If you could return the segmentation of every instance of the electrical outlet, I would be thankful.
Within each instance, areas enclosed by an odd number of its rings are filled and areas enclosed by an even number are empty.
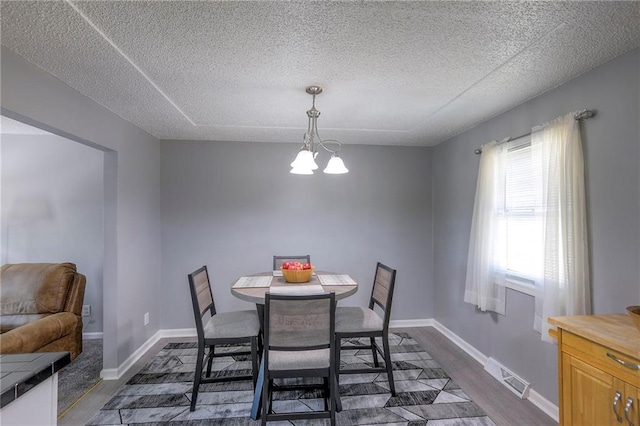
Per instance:
[[[144,315],[144,324],[145,326],[149,324],[149,314],[147,311]]]
[[[91,316],[91,305],[83,305],[82,308],[82,316]]]

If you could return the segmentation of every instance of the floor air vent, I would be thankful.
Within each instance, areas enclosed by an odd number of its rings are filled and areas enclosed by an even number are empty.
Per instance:
[[[488,358],[488,359],[484,367],[485,370],[520,398],[523,399],[528,399],[530,384],[521,379],[493,358]]]

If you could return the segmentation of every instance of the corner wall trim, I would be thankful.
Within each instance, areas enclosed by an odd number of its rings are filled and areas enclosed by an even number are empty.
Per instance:
[[[123,376],[138,360],[160,340],[161,331],[159,330],[144,343],[121,364],[116,369],[103,369],[100,374],[100,377],[104,380],[117,380]]]
[[[96,339],[102,339],[103,337],[103,332],[87,332],[82,334],[83,339],[91,340]]]

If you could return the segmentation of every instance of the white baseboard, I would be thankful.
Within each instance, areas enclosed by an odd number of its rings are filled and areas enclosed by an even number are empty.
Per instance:
[[[162,338],[197,337],[196,328],[189,328],[187,329],[162,329],[157,332],[150,338],[116,369],[103,369],[100,376],[105,380],[116,380],[123,376],[146,352]],[[434,319],[414,319],[412,320],[396,320],[390,322],[390,328],[417,327],[432,326],[442,334],[481,364],[483,368],[489,358],[466,341],[443,325]],[[551,418],[557,422],[559,421],[559,410],[557,406],[538,393],[530,387],[528,400]]]
[[[437,321],[432,319],[433,323],[433,327],[455,344],[472,357],[477,361],[484,366],[489,358],[459,336]]]
[[[158,331],[144,343],[121,364],[116,369],[103,369],[100,374],[100,377],[104,380],[117,380],[125,374],[148,350],[160,340],[160,331]]]
[[[534,389],[530,388],[529,393],[528,400],[546,414],[550,417],[557,422],[559,422],[559,408],[554,404],[545,398],[537,392]]]
[[[187,329],[163,329],[159,330],[160,338],[170,338],[191,337],[197,337],[197,330],[194,328],[189,328]]]
[[[459,336],[434,319],[432,319],[433,327],[455,344],[481,364],[482,364],[483,368],[489,358]],[[556,422],[559,422],[559,408],[530,387],[529,392],[528,400]]]
[[[414,319],[412,320],[391,320],[389,325],[391,328],[418,327],[433,326],[433,319]]]
[[[82,334],[83,338],[83,339],[87,339],[91,340],[96,339],[102,339],[103,337],[103,332],[87,332]]]

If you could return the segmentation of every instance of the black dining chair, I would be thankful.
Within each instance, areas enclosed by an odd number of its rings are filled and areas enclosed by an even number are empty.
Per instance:
[[[335,343],[334,333],[335,329],[335,293],[292,295],[266,293],[265,300],[264,362],[265,363],[262,396],[262,410],[261,421],[263,426],[268,421],[294,420],[328,418],[334,426],[337,401]],[[290,412],[273,412],[273,393],[280,391],[302,390],[319,388],[324,390],[324,411]],[[321,378],[323,383],[310,383],[309,378]],[[302,383],[290,381],[303,378]],[[276,379],[281,383],[275,384]]]
[[[296,261],[303,263],[311,263],[310,259],[310,255],[299,255],[285,256],[273,255],[273,270],[279,270],[283,264],[283,263],[288,262],[292,263]]]
[[[340,361],[340,354],[342,339],[368,338],[370,344],[366,345],[360,344],[351,344],[342,349],[359,349],[372,351],[374,367],[370,368],[338,369],[338,381],[340,374],[358,374],[374,372],[386,372],[388,378],[391,395],[396,396],[388,338],[391,307],[396,275],[396,270],[377,262],[373,286],[368,308],[358,307],[337,307],[336,312],[336,359]],[[378,351],[384,358],[385,367],[381,367],[378,358]],[[382,349],[376,341],[377,336],[382,342]],[[375,311],[376,307],[382,311],[382,317]]]
[[[258,372],[258,354],[260,334],[260,322],[256,310],[248,310],[217,313],[211,289],[207,267],[203,266],[188,276],[198,339],[198,351],[190,409],[191,411],[195,410],[200,384],[226,381],[251,379],[255,388]],[[225,372],[216,372],[215,377],[211,377],[212,362],[215,357],[227,357],[233,355],[251,355],[252,371],[251,375],[229,375]],[[251,347],[250,351],[242,349],[234,352],[215,353],[215,345],[224,345],[243,344],[248,342]],[[208,347],[206,377],[202,377],[202,373],[206,347]],[[209,317],[207,321],[203,321],[205,317]]]

